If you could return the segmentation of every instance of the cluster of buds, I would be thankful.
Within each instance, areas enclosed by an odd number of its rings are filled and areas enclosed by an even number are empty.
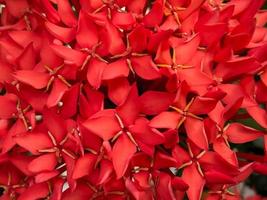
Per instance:
[[[267,12],[261,11],[264,0],[76,0],[0,0],[1,9],[0,46],[0,185],[2,192],[1,200],[35,200],[40,199],[61,200],[181,200],[187,197],[190,200],[237,200],[243,198],[237,186],[246,180],[250,174],[254,172],[267,175],[267,109],[267,30],[264,26],[267,20]],[[262,141],[262,154],[239,150],[241,145],[256,141]]]

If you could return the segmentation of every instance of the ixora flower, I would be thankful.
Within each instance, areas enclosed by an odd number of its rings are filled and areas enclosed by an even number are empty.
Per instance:
[[[262,199],[262,194],[247,196],[240,187],[254,173],[267,176],[267,70],[267,44],[266,13],[262,8],[264,4],[262,0],[75,0],[0,0],[0,190],[0,200],[35,200],[40,199],[63,200],[98,200],[102,199],[153,200],[179,200]]]

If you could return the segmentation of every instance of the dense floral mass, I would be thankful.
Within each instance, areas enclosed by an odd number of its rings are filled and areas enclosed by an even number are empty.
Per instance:
[[[267,18],[267,12],[261,11],[264,0],[154,0],[1,0],[0,54],[0,188],[2,192],[1,200],[33,200],[37,199],[66,200],[117,200],[121,199],[152,200],[181,200],[187,197],[190,200],[206,199],[211,200],[234,200],[243,199],[238,186],[253,173],[267,175],[267,155],[240,150],[240,146],[253,141],[263,141],[263,147],[267,151],[267,37],[265,25]],[[262,199],[258,196],[249,199]],[[252,123],[244,123],[249,119]]]

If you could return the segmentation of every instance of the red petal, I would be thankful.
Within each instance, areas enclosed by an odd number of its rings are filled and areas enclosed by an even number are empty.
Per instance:
[[[63,59],[58,56],[52,49],[50,46],[46,45],[45,46],[44,45],[40,51],[40,57],[42,61],[42,63],[48,66],[59,66],[63,63]]]
[[[173,149],[176,144],[179,143],[179,137],[177,131],[178,130],[170,129],[168,130],[163,133],[165,138],[164,147],[168,149]]]
[[[30,10],[27,0],[7,0],[9,1],[5,1],[7,8],[10,14],[17,18],[23,17],[21,16],[28,11],[29,8]]]
[[[51,171],[49,171],[38,173],[35,177],[35,181],[36,183],[40,183],[45,182],[55,177],[59,174],[59,171],[55,170]]]
[[[165,153],[158,151],[157,151],[155,155],[154,162],[154,168],[157,169],[162,169],[166,168],[175,167],[177,166],[177,161],[172,157]]]
[[[239,169],[235,166],[226,162],[221,157],[218,153],[210,151],[207,151],[202,157],[198,159],[199,161],[199,162],[205,171],[212,170],[214,170],[222,172],[225,174],[229,175],[234,176],[238,175],[240,173]],[[221,154],[225,150],[221,149],[224,150],[219,153]]]
[[[45,149],[49,148],[53,146],[51,141],[47,134],[43,133],[31,132],[32,133],[27,133],[22,135],[15,138],[16,143],[27,150],[34,154],[39,154],[38,150]]]
[[[108,80],[120,77],[128,77],[129,72],[129,68],[127,63],[125,59],[121,59],[107,65],[103,73],[102,79],[104,80]]]
[[[112,102],[116,104],[116,105],[120,105],[124,102],[128,95],[130,90],[130,86],[128,80],[125,78],[119,78],[111,80],[108,83],[108,96]]]
[[[138,189],[136,186],[136,184],[131,181],[130,177],[128,177],[125,181],[125,185],[127,189],[133,196],[136,200],[149,199],[150,199],[148,196],[147,198],[143,196],[143,192],[139,190]]]
[[[23,124],[22,120],[17,120],[14,125],[10,128],[6,137],[4,138],[2,146],[2,152],[3,154],[8,152],[10,150],[15,146],[16,142],[14,137],[19,134],[24,133],[26,131],[27,131],[24,124]]]
[[[155,79],[160,78],[160,74],[159,71],[156,66],[153,62],[151,57],[149,56],[144,56],[140,57],[131,57],[131,63],[133,68],[137,75],[144,79],[148,80],[152,80]]]
[[[113,23],[116,27],[126,30],[128,30],[132,28],[136,21],[132,13],[128,12],[115,12],[112,17],[112,25]]]
[[[215,122],[220,126],[224,126],[224,122],[225,122],[223,119],[223,113],[225,109],[225,108],[221,102],[218,102],[216,106],[212,111],[208,113],[209,118],[205,119],[207,121],[203,123],[207,123],[208,127],[207,125],[208,130],[210,127],[208,126],[215,124]],[[216,134],[215,132],[214,134]],[[209,124],[211,125],[208,125]],[[217,128],[216,129],[217,131]]]
[[[172,64],[172,60],[170,52],[170,45],[168,41],[164,41],[160,43],[158,48],[157,49],[156,55],[155,59],[154,59],[156,63],[161,64],[167,64],[171,65]]]
[[[255,163],[249,163],[243,166],[239,169],[240,173],[240,174],[237,175],[234,179],[235,181],[239,183],[240,182],[244,181],[250,176],[253,171],[254,173],[254,167],[253,167]]]
[[[186,184],[182,179],[183,178],[178,177],[174,177],[172,180],[172,185],[176,190],[185,191],[189,188],[189,185]]]
[[[47,153],[49,154],[42,155],[36,158],[29,163],[28,168],[30,172],[36,173],[44,171],[52,171],[55,167],[57,164],[57,158],[55,154],[56,153]]]
[[[52,183],[54,187],[53,188],[53,192],[51,196],[50,197],[51,200],[61,200],[62,198],[63,186],[65,182],[66,181],[60,178],[57,178],[57,179],[52,182],[54,183]]]
[[[164,31],[159,31],[151,35],[150,34],[148,45],[148,47],[147,47],[149,51],[156,52],[159,47],[160,43],[165,43],[165,40],[167,40],[173,32],[171,30],[168,30]]]
[[[68,89],[68,86],[60,80],[58,79],[56,79],[53,83],[52,89],[48,97],[47,102],[46,104],[48,108],[51,107],[56,106],[61,99],[64,94]]]
[[[76,114],[78,109],[77,106],[73,106],[73,105],[77,105],[78,97],[79,99],[80,88],[80,84],[77,84],[73,86],[67,91],[66,91],[61,100],[63,103],[63,107],[61,107],[60,112],[63,117],[64,115],[64,118],[69,118]],[[92,104],[89,105],[92,106]]]
[[[186,191],[187,195],[190,200],[198,200],[201,198],[204,185],[205,185],[205,180],[199,173],[195,165],[193,164],[188,167],[185,168],[182,175],[182,179],[189,185],[189,189]]]
[[[242,12],[250,5],[251,1],[250,0],[242,1],[238,0],[234,0],[230,2],[229,1],[229,5],[234,5],[235,7],[233,16],[234,14],[234,16],[237,15]]]
[[[102,138],[104,140],[108,140],[112,138],[120,129],[120,127],[115,117],[106,117],[104,116],[100,117],[87,119],[83,124],[88,130]]]
[[[146,1],[144,0],[137,0],[135,1],[128,1],[130,2],[126,5],[129,10],[130,11],[134,13],[140,14],[143,13],[143,10],[146,4]]]
[[[197,119],[191,118],[187,118],[185,122],[185,128],[187,131],[188,138],[195,144],[202,149],[208,149],[208,142],[206,134],[204,129],[204,125],[203,122]]]
[[[45,22],[45,25],[49,33],[55,37],[56,38],[66,43],[68,43],[72,41],[74,39],[76,31],[74,28],[67,28],[59,26],[49,22]]]
[[[228,120],[235,115],[240,108],[242,104],[243,98],[240,98],[238,99],[231,104],[228,104],[225,108],[223,115],[223,118],[224,122]]]
[[[172,149],[172,156],[177,162],[177,167],[179,167],[183,165],[183,164],[188,162],[192,159],[191,158],[185,149],[184,149],[178,145],[174,145],[176,146]]]
[[[152,127],[157,128],[163,128],[176,129],[180,119],[182,118],[181,115],[175,112],[169,112],[165,111],[167,112],[163,112],[156,116],[152,119],[149,125]]]
[[[140,106],[138,99],[138,93],[136,84],[134,84],[131,88],[131,89],[124,103],[118,107],[117,108],[116,110],[119,116],[122,120],[123,122],[126,126],[129,125],[133,124],[135,120],[139,114]]]
[[[263,136],[263,133],[259,131],[243,125],[239,123],[232,123],[227,129],[225,133],[226,134],[227,134],[229,141],[233,143],[244,143],[253,141]]]
[[[85,183],[78,183],[77,186],[73,192],[70,188],[63,193],[62,200],[81,200],[90,199],[94,193],[94,191]]]
[[[49,193],[49,188],[47,184],[48,183],[41,183],[37,184],[34,184],[26,189],[18,198],[18,200],[28,200],[41,199],[46,197]]]
[[[230,149],[226,144],[224,140],[219,138],[219,139],[215,140],[217,141],[213,143],[213,147],[214,151],[218,153],[218,155],[220,155],[223,159],[229,163],[234,166],[238,166],[238,162],[237,159],[235,152]]]
[[[228,31],[228,28],[226,23],[214,23],[212,24],[204,24],[197,28],[197,29],[200,34],[201,40],[201,45],[210,46],[215,45],[221,40],[225,33],[226,32]]]
[[[0,96],[0,108],[1,106],[0,118],[4,119],[8,119],[12,117],[12,115],[17,113],[17,107],[16,109],[17,103],[17,97],[15,95],[11,94],[8,94],[4,96]]]
[[[0,41],[1,47],[2,48],[3,48],[10,57],[9,59],[12,61],[16,58],[21,54],[23,50],[16,42],[16,39],[14,43],[13,39],[14,40],[12,37],[14,32],[20,32],[16,34],[14,34],[18,37],[23,37],[23,34],[20,33],[22,32],[16,31],[12,32],[9,32],[9,34],[11,38],[2,36]]]
[[[101,147],[103,142],[101,138],[96,135],[92,133],[82,126],[79,126],[81,135],[81,140],[84,148],[88,148],[93,149],[98,152]]]
[[[220,184],[234,184],[236,183],[234,179],[234,178],[220,172],[214,170],[210,170],[212,171],[205,172],[205,177],[207,181],[208,184],[213,184],[211,185]]]
[[[86,118],[90,117],[93,114],[101,110],[102,110],[104,102],[104,96],[101,92],[94,90],[90,87],[87,85],[84,89],[86,93],[86,100],[85,100],[85,96],[83,100],[82,98],[83,96],[80,96],[80,112],[81,114],[84,113],[85,117]],[[82,101],[86,101],[86,102],[87,103],[82,103]]]
[[[174,95],[169,93],[156,91],[148,91],[144,93],[143,93],[141,97],[140,96],[141,107],[141,111],[146,114],[149,115],[154,115],[164,111],[168,109],[169,105],[170,106],[174,99]]]
[[[63,23],[70,27],[75,27],[77,24],[77,20],[74,14],[72,8],[72,4],[71,6],[68,0],[57,0],[58,12],[59,15]]]
[[[45,15],[46,13],[47,17],[51,22],[56,23],[60,22],[60,18],[55,8],[52,6],[50,1],[48,0],[41,0],[42,5],[46,12]]]
[[[192,57],[196,52],[200,42],[200,38],[199,35],[194,35],[193,37],[184,42],[184,44],[178,45],[178,46],[174,48],[175,54],[176,63],[179,64],[187,64],[192,58]]]
[[[4,83],[4,82],[8,83],[12,82],[13,78],[12,73],[12,69],[11,65],[8,64],[1,61],[0,62],[1,68],[0,79],[0,83]]]
[[[132,157],[136,151],[136,147],[126,134],[122,134],[118,139],[114,145],[113,147],[112,154],[112,158],[113,164],[117,177],[117,178],[121,178],[125,173],[128,167],[129,162]],[[124,149],[123,151],[121,150]]]
[[[33,175],[28,169],[28,165],[32,160],[32,158],[28,156],[22,155],[11,155],[13,156],[9,158],[12,164],[26,175],[28,176],[32,176]]]
[[[113,166],[111,162],[111,161],[106,160],[102,160],[100,164],[100,171],[98,180],[98,184],[105,184],[103,183],[107,182],[111,175],[113,171]]]
[[[261,67],[260,63],[257,62],[254,58],[250,57],[241,57],[243,58],[234,59],[224,63],[220,63],[216,68],[215,73],[216,77],[220,77],[224,79],[225,80],[230,80],[234,78],[238,77],[245,74],[249,74],[257,70]]]
[[[96,26],[93,22],[87,15],[84,11],[81,11],[79,17],[79,21],[77,33],[76,38],[78,44],[83,48],[87,48],[91,49],[93,46],[97,44],[99,39],[98,36],[98,31]],[[89,38],[91,39],[88,39]]]
[[[75,166],[73,173],[73,178],[76,179],[80,178],[87,175],[91,175],[90,174],[92,171],[96,161],[96,156],[92,154],[85,154],[85,155],[81,157],[76,161]]]
[[[253,167],[253,168],[255,171],[255,172],[260,174],[267,175],[267,164],[265,163],[255,163]]]
[[[18,57],[17,61],[20,67],[20,69],[26,70],[30,70],[33,69],[36,63],[36,54],[33,47],[33,43],[30,43],[24,50],[22,54]]]
[[[150,122],[145,118],[138,118],[135,122],[135,124],[129,128],[130,132],[134,135],[132,136],[137,140],[137,144],[139,140],[140,141],[143,143],[150,145],[154,145],[161,144],[163,143],[165,139],[163,135],[159,132],[155,130],[153,130],[148,126],[148,122]]]
[[[70,64],[75,64],[77,66],[82,66],[83,63],[86,57],[86,55],[78,51],[64,46],[58,45],[51,45],[52,50],[59,56],[65,60],[65,62],[68,62]]]
[[[44,110],[43,113],[43,120],[46,126],[51,133],[55,138],[58,143],[62,141],[67,133],[65,121],[58,115],[54,112],[51,111],[53,110]]]
[[[160,179],[158,179],[159,181],[157,185],[157,194],[159,199],[164,200],[176,200],[176,197],[175,199],[174,195],[171,182],[171,176],[166,173],[161,172],[158,177]]]
[[[199,9],[199,7],[206,1],[204,0],[191,0],[190,3],[190,4],[186,9],[186,10],[179,12],[179,17],[183,20],[189,16],[198,9]]]
[[[106,38],[108,45],[108,49],[110,54],[113,55],[119,54],[124,52],[125,50],[125,46],[121,36],[120,35],[119,31],[109,22],[108,21],[105,25],[105,26],[107,33]]]
[[[163,16],[163,6],[161,2],[160,1],[156,1],[153,5],[150,11],[147,15],[144,16],[143,21],[145,25],[145,26],[150,27],[154,27],[160,24],[162,20]]]
[[[150,33],[148,29],[146,29],[142,26],[137,26],[130,34],[129,32],[128,40],[129,38],[129,43],[131,47],[132,52],[143,52],[147,47],[148,39],[150,35]]]
[[[189,112],[194,113],[196,115],[208,114],[208,113],[214,109],[218,101],[216,99],[200,97],[196,97],[194,101],[190,107]]]
[[[17,70],[16,73],[15,78],[24,83],[30,85],[35,88],[37,89],[41,89],[45,87],[47,87],[46,86],[48,82],[50,77],[49,74],[44,73],[30,70]]]
[[[225,45],[227,46],[231,46],[231,48],[235,51],[237,51],[246,48],[246,47],[249,43],[250,42],[254,32],[255,32],[256,21],[252,18],[248,18],[250,19],[246,19],[245,22],[238,24],[224,40]]]
[[[72,178],[73,171],[75,166],[75,160],[73,159],[69,156],[65,154],[62,154],[62,156],[66,164],[67,176],[67,180],[70,187],[71,188],[76,188],[76,186],[77,182]]]
[[[187,105],[186,98],[189,92],[190,92],[190,88],[186,81],[183,81],[180,85],[175,98],[174,103],[175,101],[175,106],[177,106],[179,108],[183,109]]]
[[[246,107],[247,112],[251,115],[251,117],[255,119],[257,123],[259,123],[262,127],[267,128],[267,120],[266,116],[267,114],[265,110],[261,108],[257,105],[253,106]]]
[[[90,84],[96,89],[98,89],[100,87],[102,78],[103,71],[104,71],[107,65],[107,64],[103,62],[98,60],[99,59],[92,59],[89,64],[88,66],[87,75],[87,79]]]

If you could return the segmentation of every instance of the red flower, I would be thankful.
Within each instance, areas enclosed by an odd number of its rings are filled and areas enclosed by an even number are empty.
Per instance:
[[[266,58],[266,12],[261,10],[264,0],[225,1],[217,0],[134,0],[69,0],[1,0],[0,24],[0,186],[4,191],[0,199],[16,199],[20,200],[39,199],[65,200],[72,199],[82,200],[89,199],[133,199],[148,200],[152,199],[181,200],[186,198],[190,200],[209,199],[239,199],[244,198],[236,186],[247,179],[252,172],[266,174],[267,128],[266,98],[267,87]],[[248,152],[247,148],[256,144],[261,150],[260,141],[264,140],[264,153]]]
[[[116,111],[110,110],[103,111],[97,114],[93,117],[89,118],[84,124],[85,127],[92,132],[100,136],[104,140],[108,140],[112,138],[112,142],[116,140],[113,147],[112,154],[112,158],[114,167],[119,179],[124,174],[127,168],[130,158],[133,156],[137,149],[137,147],[148,154],[152,155],[154,150],[154,145],[162,143],[164,141],[164,137],[160,133],[155,130],[152,130],[148,125],[149,121],[144,118],[138,116],[140,107],[138,101],[138,97],[136,85],[133,85],[130,90],[128,96],[125,100],[124,103],[117,107]],[[127,151],[121,152],[121,148],[126,147],[124,146],[128,146]],[[102,124],[109,122],[109,127],[103,127]]]

